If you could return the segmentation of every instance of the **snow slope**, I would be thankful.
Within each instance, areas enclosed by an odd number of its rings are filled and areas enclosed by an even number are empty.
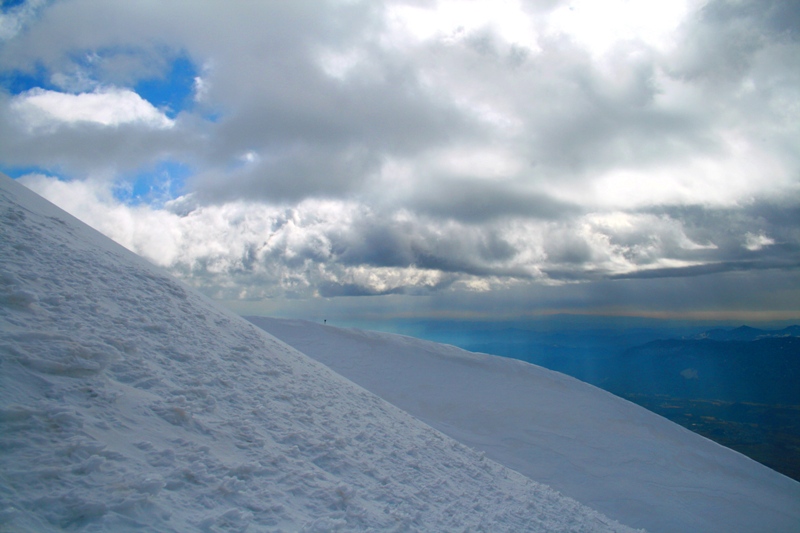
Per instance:
[[[435,430],[192,291],[6,177],[0,176],[0,529],[4,531],[330,531],[631,531],[598,513],[485,457]]]
[[[613,395],[569,377],[521,361],[463,351],[457,348],[397,335],[336,328],[307,322],[251,317],[251,321],[282,340],[459,441],[486,452],[487,456],[537,481],[543,482],[619,521],[654,532],[800,532],[800,483]]]

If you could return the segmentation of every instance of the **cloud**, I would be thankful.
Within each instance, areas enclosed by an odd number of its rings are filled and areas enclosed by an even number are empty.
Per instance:
[[[164,209],[126,205],[115,199],[111,191],[102,183],[64,182],[41,175],[30,175],[21,179],[23,183],[135,252],[204,286],[231,280],[231,288],[222,290],[250,298],[288,294],[310,298],[316,294],[357,293],[370,294],[440,289],[459,280],[468,286],[476,276],[529,277],[536,273],[514,262],[516,251],[501,236],[483,230],[454,224],[434,231],[423,221],[410,219],[399,213],[387,219],[351,202],[309,200],[293,206],[278,206],[241,202],[204,206],[193,204],[191,198],[181,198],[166,205]]]
[[[166,129],[174,127],[174,122],[133,91],[110,87],[96,90],[90,93],[71,94],[35,88],[14,97],[10,104],[10,109],[22,120],[29,131],[42,131],[51,132],[59,127],[77,123],[91,123],[106,127],[112,127],[124,124],[138,124],[157,129]]]
[[[413,197],[408,200],[408,204],[413,206],[416,211],[440,218],[479,223],[499,218],[563,219],[581,214],[581,206],[556,199],[543,193],[515,190],[513,186],[498,186],[490,181],[447,178],[439,178],[426,187],[422,186],[415,189]]]
[[[680,220],[663,214],[589,213],[575,219],[547,220],[520,218],[475,224],[470,221],[438,221],[403,210],[387,213],[375,211],[355,201],[311,200],[274,205],[255,202],[235,201],[206,205],[188,195],[166,203],[163,210],[145,205],[128,206],[115,198],[107,182],[65,182],[37,174],[22,178],[23,183],[136,252],[221,297],[252,299],[290,295],[295,298],[329,297],[342,295],[423,294],[461,290],[484,292],[529,282],[558,283],[593,280],[692,277],[733,270],[790,269],[800,255],[798,247],[769,254],[769,249],[747,250],[732,242],[724,248],[688,237],[692,232]],[[753,236],[743,232],[738,238],[744,243]]]
[[[763,234],[754,234],[748,232],[745,236],[745,243],[744,247],[751,251],[757,251],[762,249],[766,246],[774,245],[775,241],[769,237]]]
[[[659,286],[659,279],[696,289],[693,279],[734,280],[739,273],[794,280],[800,244],[800,162],[795,145],[800,132],[800,41],[792,23],[800,12],[794,2],[682,1],[655,8],[648,2],[471,2],[431,1],[239,3],[222,7],[212,2],[126,3],[72,0],[22,7],[0,47],[0,165],[9,172],[44,174],[24,181],[125,244],[219,297],[244,300],[342,298],[359,295],[460,302],[460,298],[548,294],[562,294],[571,305],[601,305],[600,288],[643,302],[628,286]],[[154,187],[176,194],[171,200],[129,206],[118,193],[149,172]],[[178,189],[157,184],[167,161],[187,170]]]

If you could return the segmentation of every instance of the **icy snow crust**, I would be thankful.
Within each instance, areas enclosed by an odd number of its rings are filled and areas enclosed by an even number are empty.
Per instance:
[[[9,531],[310,531],[631,531],[602,515],[495,462],[435,430],[178,283],[6,177],[0,176],[0,495],[0,530]]]
[[[800,483],[635,405],[575,379],[520,361],[463,351],[457,348],[397,335],[336,328],[307,322],[250,317],[251,321],[282,340],[450,436],[530,478],[542,482],[619,521],[654,532],[800,532]]]

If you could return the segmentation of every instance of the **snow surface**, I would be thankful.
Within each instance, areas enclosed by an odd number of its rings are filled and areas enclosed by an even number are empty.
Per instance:
[[[308,322],[250,317],[252,322],[308,355],[452,437],[532,479],[543,482],[621,522],[653,532],[800,532],[800,484],[738,453],[714,443],[636,405],[570,377],[522,361],[468,352],[454,347],[391,334],[337,328]]]
[[[0,531],[332,531],[631,531],[601,514],[488,458],[425,424],[180,284],[5,176],[0,176],[0,497]]]

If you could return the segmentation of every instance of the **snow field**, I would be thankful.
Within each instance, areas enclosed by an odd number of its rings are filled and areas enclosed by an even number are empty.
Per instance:
[[[653,532],[800,532],[800,484],[738,453],[714,443],[636,405],[567,376],[522,361],[468,352],[454,347],[398,335],[332,327],[304,321],[249,317],[253,323],[439,430],[532,479],[542,482],[621,522]]]

